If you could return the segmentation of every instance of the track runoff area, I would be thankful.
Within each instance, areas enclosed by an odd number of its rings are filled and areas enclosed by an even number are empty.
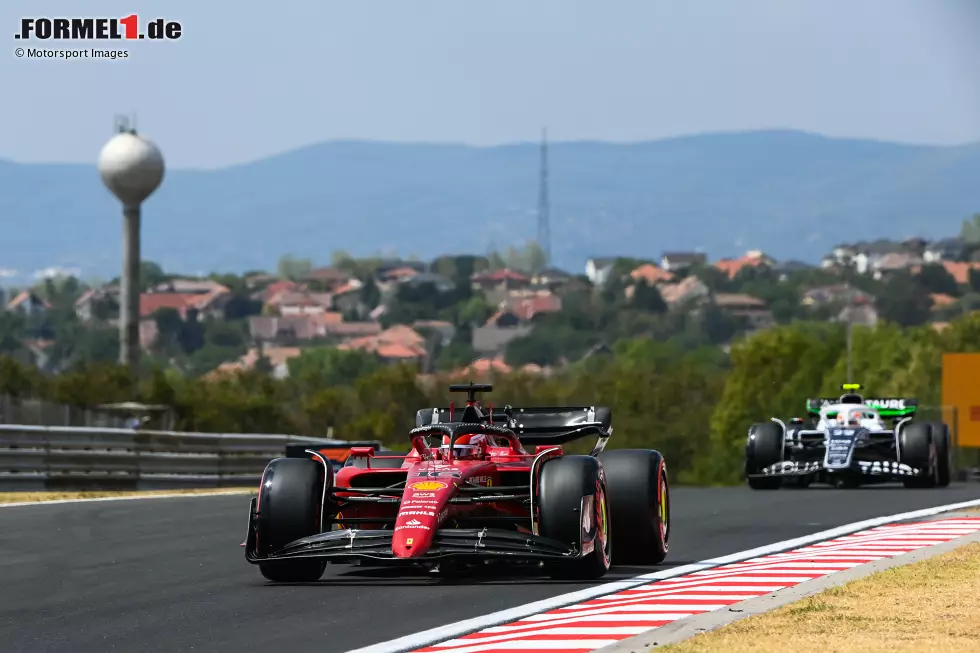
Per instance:
[[[980,531],[980,517],[936,517],[945,513],[980,507],[980,499],[855,522],[806,536],[662,571],[617,581],[463,621],[347,652],[352,653],[429,653],[536,652],[585,653],[609,646],[685,618],[718,610],[852,568],[951,541]]]

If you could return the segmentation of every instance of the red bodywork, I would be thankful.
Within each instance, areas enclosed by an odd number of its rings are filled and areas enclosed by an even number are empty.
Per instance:
[[[516,531],[531,533],[531,514],[521,503],[509,499],[498,502],[449,503],[464,493],[466,487],[489,488],[510,486],[519,482],[527,492],[530,488],[530,463],[538,454],[550,451],[543,458],[562,454],[562,446],[537,446],[533,453],[527,452],[516,438],[511,441],[499,436],[503,446],[490,446],[479,460],[458,460],[438,449],[429,449],[421,435],[413,436],[413,450],[406,456],[397,456],[405,461],[399,469],[371,467],[372,461],[393,460],[392,456],[374,456],[371,447],[351,449],[351,459],[363,459],[366,466],[347,466],[338,471],[334,480],[335,496],[340,500],[357,497],[357,492],[345,493],[342,488],[385,487],[406,481],[400,503],[354,503],[346,505],[337,518],[342,528],[381,529],[393,519],[392,551],[395,557],[405,559],[423,557],[431,546],[435,532],[440,528],[451,528],[463,523],[480,523],[494,519],[506,521],[505,517],[513,517]]]
[[[491,404],[487,413],[473,397],[476,392],[490,392],[493,386],[473,384],[449,387],[451,392],[468,392],[464,410],[434,408],[417,411],[415,428],[410,431],[411,450],[405,455],[376,455],[373,446],[352,446],[345,466],[335,471],[327,456],[311,449],[305,452],[322,464],[322,500],[315,509],[319,514],[314,533],[277,546],[279,550],[259,556],[258,544],[261,513],[253,499],[245,557],[252,562],[319,557],[333,561],[400,561],[432,567],[450,559],[461,562],[492,559],[529,562],[565,562],[588,554],[593,544],[591,522],[583,515],[581,540],[567,534],[557,539],[539,533],[538,481],[543,462],[563,454],[563,444],[591,434],[598,438],[592,455],[602,450],[611,431],[611,414],[608,408],[589,406],[532,407],[518,408],[507,406],[495,417]]]

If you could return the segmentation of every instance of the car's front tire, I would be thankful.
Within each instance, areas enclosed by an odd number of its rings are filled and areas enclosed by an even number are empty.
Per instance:
[[[548,459],[541,465],[537,496],[539,513],[539,534],[580,549],[584,544],[592,543],[592,550],[580,558],[557,565],[551,570],[555,578],[572,578],[580,580],[593,580],[605,575],[611,564],[612,542],[606,476],[598,460],[590,456],[573,455]],[[583,514],[583,505],[589,513]]]
[[[745,475],[758,474],[764,469],[782,461],[785,443],[782,429],[774,422],[755,423],[750,429],[745,452]],[[780,488],[782,484],[782,478],[775,476],[770,478],[764,477],[747,478],[748,484],[754,490],[775,490]]]
[[[309,458],[278,458],[269,463],[264,472],[258,498],[256,525],[256,548],[259,556],[271,555],[293,541],[321,532],[321,505],[325,480],[321,463]],[[294,559],[276,560],[259,563],[260,572],[267,579],[276,582],[310,582],[318,580],[323,574],[326,562],[321,559]]]

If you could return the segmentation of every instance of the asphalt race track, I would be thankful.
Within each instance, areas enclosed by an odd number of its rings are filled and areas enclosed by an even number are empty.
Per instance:
[[[4,653],[70,653],[207,651],[224,652],[272,651],[338,653],[440,625],[586,587],[540,579],[488,577],[446,584],[423,576],[399,577],[386,570],[329,565],[322,583],[300,586],[276,586],[266,583],[239,548],[246,526],[248,496],[87,503],[0,508],[0,647]],[[872,517],[980,498],[980,484],[955,484],[946,489],[920,490],[886,487],[851,490],[820,489],[755,492],[748,489],[674,488],[670,562],[673,566],[731,553]],[[647,573],[655,568],[615,567],[607,580]]]

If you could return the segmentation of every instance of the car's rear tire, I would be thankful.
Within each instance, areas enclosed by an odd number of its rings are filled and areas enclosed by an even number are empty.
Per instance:
[[[645,565],[658,564],[664,560],[669,550],[670,520],[670,498],[668,476],[665,460],[658,451],[645,449],[627,450],[608,450],[599,454],[598,458],[606,473],[609,495],[613,539],[616,543],[615,564],[636,564]]]
[[[590,456],[573,455],[548,459],[541,465],[537,496],[540,535],[580,548],[583,543],[583,531],[587,529],[586,542],[593,542],[593,549],[583,557],[554,566],[550,571],[553,577],[586,580],[596,579],[605,575],[611,564],[612,543],[606,476],[598,460]],[[591,508],[589,516],[583,515],[583,503]]]
[[[268,464],[263,475],[258,500],[256,524],[257,552],[259,556],[267,556],[278,551],[291,542],[321,532],[321,504],[325,479],[322,464],[312,459],[302,458],[278,458]],[[259,563],[260,571],[265,578],[275,582],[312,582],[320,579],[325,569],[326,561],[316,559],[286,559]]]
[[[758,474],[765,468],[782,461],[784,448],[784,439],[782,429],[775,422],[754,423],[749,431],[745,454],[745,475]],[[763,477],[747,478],[748,484],[754,490],[775,490],[780,488],[783,480],[777,476],[770,478]]]
[[[925,475],[903,479],[903,485],[907,488],[934,488],[937,484],[937,463],[935,453],[933,428],[931,424],[923,422],[913,422],[901,428],[899,457],[901,463],[924,471]]]

